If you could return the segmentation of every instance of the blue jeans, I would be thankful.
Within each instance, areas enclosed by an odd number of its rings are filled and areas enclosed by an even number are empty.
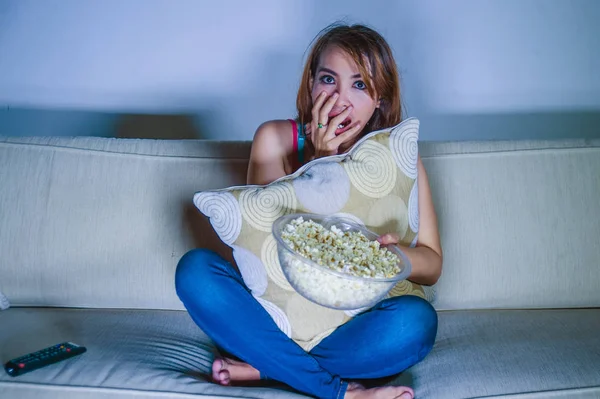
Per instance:
[[[383,300],[370,310],[359,315],[339,327],[308,353],[280,330],[270,316],[251,294],[238,271],[218,254],[208,250],[197,249],[184,254],[176,269],[175,284],[177,293],[193,320],[219,347],[259,370],[261,375],[284,383],[304,393],[321,398],[343,398],[348,384],[347,380],[380,378],[395,375],[422,360],[432,349],[437,331],[437,314],[428,302],[416,296],[402,296]]]

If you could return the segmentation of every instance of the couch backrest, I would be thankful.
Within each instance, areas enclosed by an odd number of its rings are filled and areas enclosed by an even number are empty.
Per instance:
[[[211,247],[231,260],[229,249],[219,241],[206,220],[191,203],[195,191],[245,184],[250,142],[174,141],[94,138],[0,137],[0,288],[15,305],[174,309],[184,309],[175,293],[173,279],[178,259],[193,247]],[[600,306],[600,140],[420,143],[420,153],[427,168],[438,214],[445,259],[443,275],[436,287],[438,309]]]

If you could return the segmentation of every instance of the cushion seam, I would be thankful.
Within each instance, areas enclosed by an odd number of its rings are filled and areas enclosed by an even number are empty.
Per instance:
[[[104,154],[108,154],[140,157],[149,158],[170,158],[193,159],[212,159],[248,161],[249,157],[227,157],[226,155],[218,156],[213,156],[209,155],[205,156],[183,155],[146,154],[142,153],[129,152],[115,151],[99,149],[84,148],[78,147],[61,146],[53,144],[18,143],[0,142],[0,147],[4,146],[9,147],[34,147],[49,150],[51,149],[60,150],[67,152],[95,152]]]
[[[200,396],[204,397],[225,398],[259,398],[254,396],[247,396],[245,393],[244,396],[220,395],[213,395],[215,394],[206,395],[195,393],[189,393],[178,391],[167,391],[153,390],[134,388],[112,387],[108,387],[85,385],[64,385],[44,383],[26,382],[0,381],[0,386],[4,385],[15,386],[32,386],[37,388],[46,387],[58,390],[87,391],[91,390],[102,391],[113,391],[136,392],[148,392],[167,397],[173,397],[173,395],[178,395],[186,397],[196,397]]]
[[[566,393],[571,392],[577,391],[582,392],[588,391],[593,392],[600,392],[600,385],[594,385],[592,386],[580,387],[572,388],[556,389],[546,390],[532,391],[502,394],[486,396],[480,396],[465,398],[466,399],[487,399],[507,397],[516,396],[516,395],[525,397],[533,395],[545,393],[562,392]]]

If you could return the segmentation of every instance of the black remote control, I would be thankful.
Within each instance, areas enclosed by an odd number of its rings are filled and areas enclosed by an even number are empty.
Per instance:
[[[5,369],[8,374],[14,377],[46,366],[75,356],[86,352],[86,348],[70,342],[64,342],[11,360],[5,364]]]

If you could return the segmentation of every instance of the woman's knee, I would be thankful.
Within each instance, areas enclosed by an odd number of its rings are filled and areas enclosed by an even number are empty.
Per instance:
[[[415,344],[421,346],[425,354],[430,351],[434,344],[438,326],[438,317],[436,311],[430,303],[422,298],[411,295],[406,295],[399,297],[391,298],[386,305],[389,309],[395,311],[394,319],[396,323],[401,324],[394,327],[398,331],[403,330],[407,331]]]
[[[219,255],[208,249],[199,248],[191,250],[182,256],[177,266],[175,274],[175,286],[177,294],[181,297],[183,293],[193,289],[197,290],[199,286],[206,286],[210,277],[212,270],[211,264],[214,264]]]

